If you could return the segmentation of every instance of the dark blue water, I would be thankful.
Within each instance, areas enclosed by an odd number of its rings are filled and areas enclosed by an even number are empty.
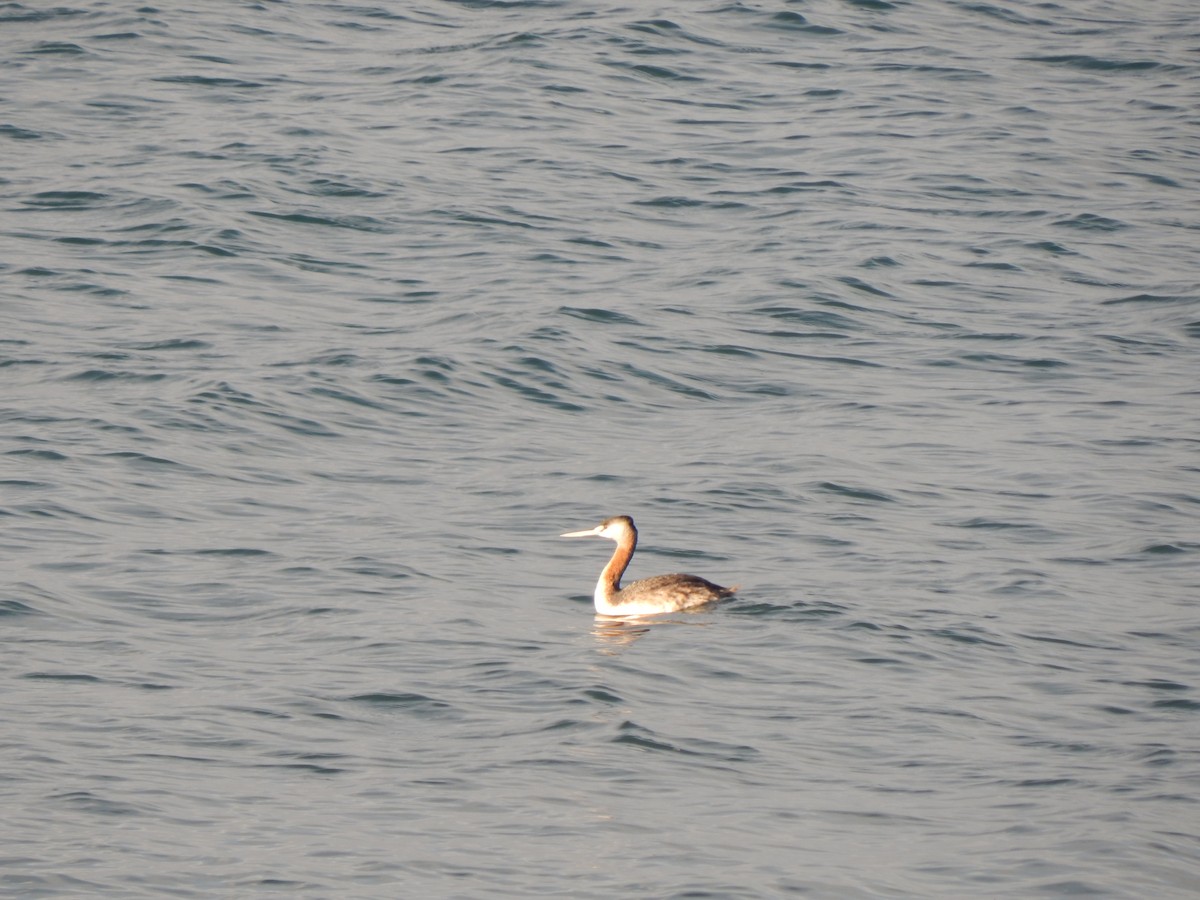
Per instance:
[[[1200,890],[1200,88],[1200,31],[1192,4],[813,2],[624,6],[531,2],[0,4],[0,679],[0,892],[13,897],[948,897],[1194,897]],[[610,546],[556,538],[616,513],[635,516],[643,534],[632,577],[685,570],[743,590],[716,609],[626,625],[593,618],[589,596]]]

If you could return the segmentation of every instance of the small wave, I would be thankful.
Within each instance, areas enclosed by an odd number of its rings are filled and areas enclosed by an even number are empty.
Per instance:
[[[1125,60],[1109,59],[1083,54],[1066,54],[1064,55],[1030,56],[1018,57],[1022,60],[1092,72],[1140,72],[1171,67],[1153,60]]]
[[[628,720],[620,723],[618,735],[612,739],[614,743],[629,745],[639,749],[703,758],[728,763],[744,762],[756,758],[759,752],[754,748],[746,745],[734,745],[703,738],[667,738],[650,729]]]
[[[82,210],[98,208],[108,203],[112,198],[108,194],[86,191],[69,191],[53,190],[39,192],[22,201],[22,205],[29,210],[43,209],[48,210]]]
[[[561,314],[591,322],[606,324],[621,324],[634,325],[641,324],[634,318],[622,313],[599,308],[578,308],[565,306],[558,309]]]
[[[790,11],[783,11],[773,14],[766,24],[766,27],[780,29],[792,32],[799,32],[821,36],[832,36],[844,34],[842,30],[835,27],[811,24],[806,17],[799,13]]]
[[[896,502],[894,498],[883,492],[859,487],[853,487],[833,482],[822,482],[816,486],[821,491],[846,497],[851,499],[877,503],[889,503]]]

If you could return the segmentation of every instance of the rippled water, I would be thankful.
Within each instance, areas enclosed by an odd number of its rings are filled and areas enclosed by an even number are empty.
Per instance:
[[[212,2],[185,9],[120,2],[0,3],[0,422],[2,748],[0,890],[14,897],[234,897],[1194,897],[1200,890],[1200,427],[1197,352],[1200,347],[1200,32],[1192,4],[811,2],[628,6],[519,1],[402,4]],[[589,594],[610,546],[555,537],[620,512],[637,518],[644,541],[630,574],[685,570],[743,589],[716,609],[633,624],[594,619]]]

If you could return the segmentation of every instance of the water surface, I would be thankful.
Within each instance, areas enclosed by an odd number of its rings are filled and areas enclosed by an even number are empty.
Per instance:
[[[723,3],[651,8],[519,2],[211,4],[187,11],[128,3],[0,6],[0,286],[0,498],[3,761],[0,891],[19,897],[776,897],[1193,897],[1198,891],[1200,496],[1197,31],[1191,5],[1175,0],[1134,11],[1116,4]],[[682,570],[743,587],[735,601],[697,613],[626,624],[594,620],[589,595],[609,547],[555,537],[622,512],[636,517],[643,536],[632,577]]]

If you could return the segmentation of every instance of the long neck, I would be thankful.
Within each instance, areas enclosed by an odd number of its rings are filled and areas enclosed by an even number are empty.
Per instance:
[[[597,583],[595,595],[597,602],[601,600],[611,602],[620,589],[620,579],[627,568],[633,555],[636,546],[637,536],[636,530],[630,529],[623,533],[618,541],[613,556],[603,570]]]

